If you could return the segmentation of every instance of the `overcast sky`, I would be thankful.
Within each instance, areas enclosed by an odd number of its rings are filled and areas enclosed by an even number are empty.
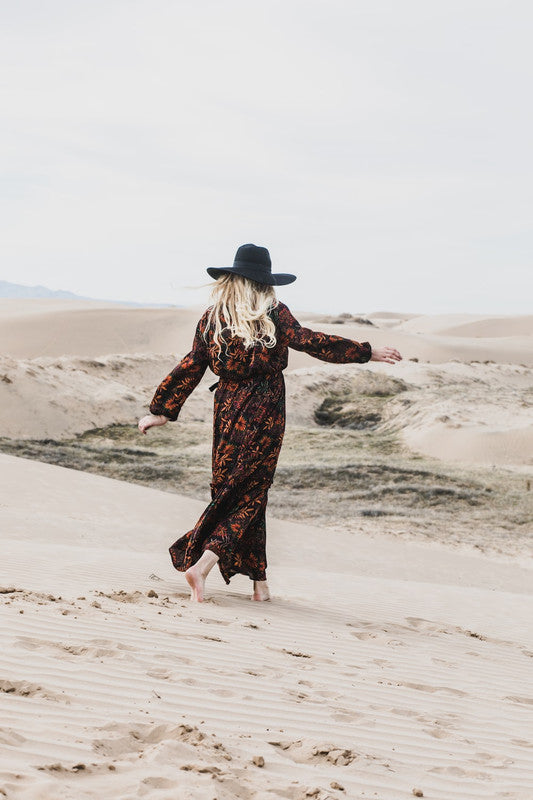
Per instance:
[[[201,305],[208,297],[206,267],[231,265],[237,246],[248,241],[270,248],[274,271],[295,272],[299,280],[278,290],[278,296],[295,309],[362,312],[374,311],[527,313],[532,311],[533,191],[531,102],[533,3],[519,0],[242,0],[0,0],[0,156],[3,162],[0,219],[1,279],[43,285],[99,298]]]

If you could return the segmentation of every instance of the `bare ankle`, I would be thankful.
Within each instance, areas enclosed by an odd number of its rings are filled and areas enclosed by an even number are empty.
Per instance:
[[[197,567],[203,577],[206,578],[213,566],[217,563],[219,559],[218,555],[214,552],[208,549],[203,551],[202,555],[199,559],[194,566]]]

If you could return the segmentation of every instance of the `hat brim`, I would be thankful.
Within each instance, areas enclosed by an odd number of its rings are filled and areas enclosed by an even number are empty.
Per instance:
[[[221,268],[215,267],[206,268],[209,275],[216,279],[222,274],[227,273],[242,275],[258,283],[269,285],[285,285],[296,281],[296,275],[285,273],[266,274],[258,280],[257,274],[251,270],[247,270],[246,267],[225,267]]]

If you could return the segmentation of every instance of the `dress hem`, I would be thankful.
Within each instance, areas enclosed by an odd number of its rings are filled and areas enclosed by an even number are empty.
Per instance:
[[[265,571],[254,573],[237,570],[225,570],[223,565],[224,553],[215,546],[211,546],[206,548],[213,552],[219,557],[219,561],[217,563],[221,575],[226,584],[230,583],[231,578],[237,574],[241,574],[253,581],[265,581],[267,580]],[[184,565],[178,566],[175,560],[172,545],[169,549],[170,557],[171,555],[172,564],[177,571],[184,572],[193,564]]]

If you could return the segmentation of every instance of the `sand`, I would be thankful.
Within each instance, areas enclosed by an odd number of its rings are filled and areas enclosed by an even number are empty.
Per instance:
[[[165,550],[177,530],[186,531],[199,515],[204,504],[186,498],[49,465],[1,455],[0,467],[4,489],[2,555],[4,587],[2,610],[0,785],[8,798],[133,798],[379,797],[383,800],[412,797],[414,787],[430,798],[529,798],[533,771],[531,659],[533,655],[531,571],[520,566],[404,542],[376,541],[340,534],[324,539],[319,529],[269,519],[269,561],[272,602],[262,604],[249,601],[250,580],[238,575],[227,588],[218,573],[212,574],[206,603],[195,606],[187,601],[185,580],[171,566]]]
[[[36,299],[32,300],[0,299],[0,338],[3,354],[19,358],[49,357],[71,355],[92,357],[121,353],[186,353],[190,348],[195,325],[203,309],[149,308],[125,308],[117,304],[82,301]],[[461,360],[493,360],[498,363],[522,363],[533,366],[531,339],[533,332],[533,316],[484,318],[471,315],[435,316],[416,316],[405,320],[406,315],[389,313],[387,319],[363,315],[375,324],[370,326],[346,320],[343,324],[323,324],[323,315],[298,312],[293,306],[293,313],[305,324],[319,329],[314,320],[320,320],[320,329],[362,341],[371,339],[378,346],[390,343],[392,333],[394,344],[406,358],[417,357],[435,364],[454,359]],[[291,352],[290,366],[295,368],[308,364],[310,360],[306,354]],[[464,334],[456,333],[464,327]]]
[[[205,604],[190,604],[184,578],[171,567],[167,546],[193,525],[206,504],[201,500],[0,453],[1,524],[0,796],[16,800],[129,800],[133,798],[201,800],[333,798],[403,800],[417,796],[439,800],[489,799],[529,800],[533,797],[532,560],[524,555],[502,558],[450,548],[444,535],[419,543],[378,532],[335,530],[268,517],[269,603],[252,603],[249,579],[237,575],[227,587],[215,567],[209,579]],[[133,423],[169,364],[186,351],[196,313],[60,303],[0,304],[0,326],[7,336],[0,371],[1,434],[5,436],[63,436],[119,421]],[[396,425],[409,446],[432,451],[445,464],[458,460],[531,473],[530,362],[521,361],[528,335],[519,324],[510,337],[498,334],[481,339],[436,331],[475,324],[480,320],[439,320],[431,332],[401,332],[415,316],[381,311],[385,327],[331,323],[329,331],[394,345],[411,340],[414,354],[425,348],[434,360],[348,367],[325,365],[296,353],[287,376],[291,416],[308,417],[323,385],[340,386],[359,371],[401,378],[410,387],[393,399],[383,426]],[[208,375],[186,404],[179,425],[209,418]],[[484,364],[470,356],[482,350],[493,363]],[[455,338],[455,360],[443,357]]]
[[[86,301],[4,300],[0,302],[0,435],[16,438],[64,438],[91,428],[116,423],[132,423],[143,414],[157,384],[190,348],[199,309],[128,308]],[[385,326],[371,314],[372,326],[345,321],[344,325],[313,321],[321,315],[301,314],[303,324],[360,341],[369,340],[375,346],[392,345],[401,350],[404,362],[393,365],[370,363],[363,368],[379,375],[395,375],[409,383],[409,407],[403,415],[400,408],[393,424],[400,426],[406,445],[420,453],[452,462],[533,469],[532,422],[533,317],[479,319],[464,315],[409,318],[390,312]],[[325,365],[303,353],[291,351],[286,376],[289,396],[299,396],[298,409],[315,401],[315,383],[357,373],[361,365]],[[183,418],[210,418],[212,398],[207,389],[214,379],[209,369],[200,387],[188,402]],[[449,333],[474,325],[475,335]]]

